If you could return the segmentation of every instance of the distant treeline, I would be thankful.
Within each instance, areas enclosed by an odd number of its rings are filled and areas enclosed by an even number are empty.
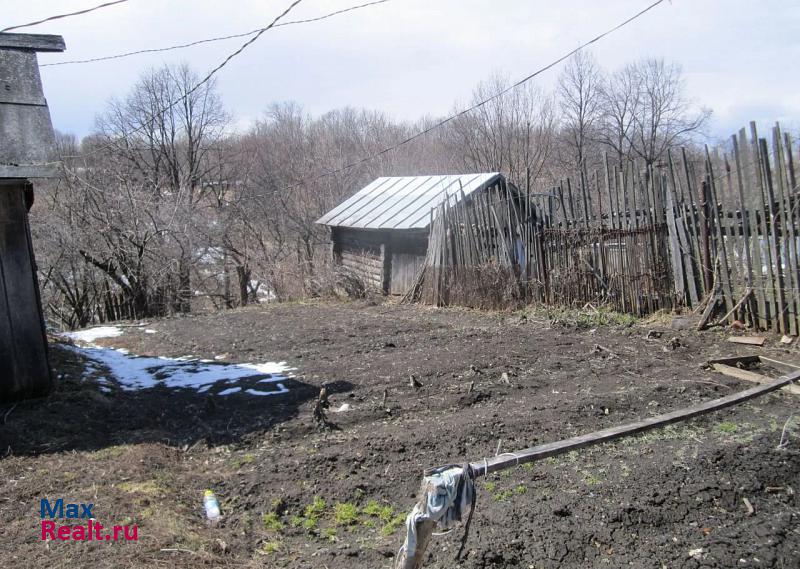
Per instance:
[[[235,132],[213,80],[192,91],[200,78],[186,66],[170,66],[146,72],[125,97],[114,98],[97,118],[95,132],[80,141],[68,134],[59,134],[57,151],[63,163],[63,178],[40,186],[31,220],[45,308],[53,323],[70,328],[111,320],[150,317],[203,309],[223,309],[266,300],[282,300],[323,294],[334,286],[327,231],[313,222],[325,212],[377,176],[500,171],[521,189],[546,192],[562,177],[577,179],[599,168],[605,154],[622,169],[632,162],[651,166],[664,159],[669,147],[691,146],[706,125],[711,112],[688,101],[679,66],[656,59],[644,59],[607,74],[590,55],[578,53],[563,70],[552,94],[529,82],[396,149],[364,162],[360,159],[377,154],[440,121],[427,117],[413,123],[394,121],[381,112],[344,108],[313,118],[296,103],[273,104],[247,132]],[[475,87],[471,104],[481,102],[510,84],[504,77],[495,76]]]

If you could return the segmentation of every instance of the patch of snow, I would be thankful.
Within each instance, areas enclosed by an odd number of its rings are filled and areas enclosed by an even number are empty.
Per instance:
[[[283,383],[277,383],[276,386],[278,389],[278,391],[263,391],[252,389],[247,389],[245,392],[251,395],[264,396],[277,395],[289,392],[289,389],[285,387]],[[258,382],[263,383],[263,380]]]
[[[351,405],[347,403],[343,403],[341,406],[334,410],[332,411],[338,413],[350,411],[352,409]]]
[[[219,389],[218,395],[226,395],[243,391],[252,395],[275,395],[289,392],[282,382],[291,376],[289,372],[293,369],[284,362],[242,363],[225,363],[186,356],[175,358],[138,356],[125,350],[98,346],[85,338],[112,337],[118,335],[111,330],[120,330],[106,326],[106,330],[91,335],[81,334],[76,339],[87,345],[67,346],[88,360],[84,377],[96,374],[100,365],[111,372],[112,382],[95,376],[97,382],[106,387],[111,383],[126,391],[132,391],[160,387],[174,389],[193,389],[201,393],[208,392],[213,387]],[[264,384],[265,390],[250,388]]]
[[[268,285],[257,280],[250,280],[249,285],[250,289],[255,291],[257,297],[262,300],[273,301],[276,297],[274,292]]]
[[[225,254],[223,248],[213,247],[207,247],[204,251],[200,252],[198,259],[198,263],[207,265],[215,264],[224,260]]]
[[[157,333],[156,330],[150,329],[146,329],[143,331],[147,334],[155,334]]]
[[[82,330],[64,333],[65,336],[73,340],[87,343],[91,343],[100,338],[106,338],[117,337],[123,334],[123,332],[121,328],[113,326],[101,326]]]

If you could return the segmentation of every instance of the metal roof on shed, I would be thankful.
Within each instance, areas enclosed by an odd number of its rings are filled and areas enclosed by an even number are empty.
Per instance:
[[[462,190],[465,196],[493,185],[503,177],[499,172],[459,175],[443,175],[396,177],[380,177],[319,219],[317,223],[332,226],[372,229],[425,229],[430,223],[431,211],[448,198],[460,200]]]

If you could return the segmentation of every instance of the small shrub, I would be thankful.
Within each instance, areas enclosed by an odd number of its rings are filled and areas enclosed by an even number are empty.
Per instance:
[[[270,554],[277,552],[280,548],[279,542],[273,541],[265,542],[262,547],[262,551],[265,553]]]
[[[237,457],[232,460],[231,463],[234,469],[238,470],[245,465],[252,464],[255,460],[255,454],[247,453],[240,457]]]
[[[514,492],[512,490],[508,489],[494,495],[495,500],[498,501],[504,501],[509,499],[513,496]]]
[[[336,528],[330,527],[323,529],[323,536],[330,541],[336,541],[337,532]]]
[[[738,426],[734,423],[726,421],[716,425],[715,430],[721,433],[728,434],[733,434],[738,430]]]
[[[374,500],[370,500],[366,506],[361,511],[366,515],[375,517],[379,517],[381,512],[382,508],[378,502]]]
[[[319,496],[315,496],[311,504],[307,505],[304,513],[306,518],[317,518],[323,514],[327,506],[325,501]]]
[[[267,531],[279,532],[285,528],[283,523],[276,512],[270,512],[263,514],[262,519],[264,527]]]
[[[591,475],[586,476],[585,481],[586,484],[591,486],[592,485],[598,485],[602,483],[602,481],[599,477],[589,474]]]
[[[359,509],[355,504],[349,503],[336,503],[334,507],[334,521],[336,525],[343,526],[347,526],[352,525],[358,522]]]
[[[312,517],[310,518],[305,518],[302,523],[302,527],[307,530],[309,531],[313,531],[317,527],[317,523],[318,519],[316,517]]]
[[[397,530],[401,526],[405,523],[406,517],[402,514],[398,514],[384,525],[381,529],[381,533],[384,537],[388,537],[393,535]]]
[[[388,505],[381,508],[381,509],[378,515],[379,518],[382,522],[387,523],[393,518],[394,514],[394,508]]]

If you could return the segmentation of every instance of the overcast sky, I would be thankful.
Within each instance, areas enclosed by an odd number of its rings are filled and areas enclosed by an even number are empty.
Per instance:
[[[457,103],[467,101],[475,84],[497,70],[513,78],[523,77],[648,5],[653,0],[392,0],[386,3],[318,22],[270,30],[218,74],[218,84],[224,103],[241,127],[261,116],[271,102],[294,100],[316,115],[344,105],[385,111],[399,120],[447,114]],[[665,3],[591,48],[602,67],[613,69],[639,57],[660,56],[682,65],[691,98],[714,111],[711,134],[724,137],[753,119],[766,122],[777,120],[796,128],[800,117],[800,3],[787,0],[674,0]],[[40,63],[101,56],[138,49],[158,47],[247,31],[268,24],[291,0],[133,0],[85,15],[28,28],[19,32],[61,34],[66,39],[67,53],[39,55]],[[188,62],[200,75],[213,68],[245,40],[233,39],[180,50],[99,63],[41,68],[44,85],[56,129],[81,135],[91,132],[96,115],[112,95],[124,95],[144,70],[167,63]],[[100,0],[1,0],[0,28],[100,4]],[[367,1],[362,0],[304,0],[285,20],[308,18]],[[535,80],[549,90],[561,65]]]

